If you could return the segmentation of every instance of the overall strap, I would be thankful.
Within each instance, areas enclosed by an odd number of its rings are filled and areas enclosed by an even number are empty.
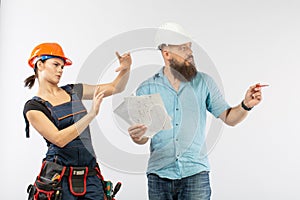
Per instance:
[[[60,87],[65,90],[65,91],[71,95],[73,95],[75,93],[74,90],[74,85],[73,84],[70,84]]]
[[[32,99],[38,102],[42,105],[47,109],[47,112],[45,113],[48,118],[53,122],[54,122],[54,120],[51,114],[51,110],[49,108],[53,107],[49,102],[39,97],[35,96],[32,98]]]
[[[71,101],[76,101],[81,100],[76,92],[74,87],[75,87],[77,86],[73,84],[70,84],[60,87],[65,90],[71,97]]]

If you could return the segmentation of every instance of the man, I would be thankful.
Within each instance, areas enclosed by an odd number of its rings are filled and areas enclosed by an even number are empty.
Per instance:
[[[185,200],[209,200],[211,195],[211,191],[209,179],[209,165],[205,147],[205,135],[206,113],[207,110],[226,124],[232,126],[236,125],[244,119],[251,108],[259,104],[262,98],[260,86],[257,84],[248,89],[242,103],[232,108],[227,104],[212,78],[208,75],[197,71],[194,63],[191,40],[180,25],[173,23],[165,23],[157,32],[156,39],[158,47],[161,52],[165,65],[159,72],[141,84],[136,91],[137,95],[143,95],[159,93],[163,100],[167,111],[172,120],[173,129],[167,130],[163,130],[157,133],[151,140],[150,152],[151,152],[147,170],[148,184],[148,194],[150,200],[170,200],[174,199]],[[138,144],[144,144],[150,139],[143,136],[147,130],[146,126],[142,124],[137,124],[130,127],[128,131],[133,141]]]

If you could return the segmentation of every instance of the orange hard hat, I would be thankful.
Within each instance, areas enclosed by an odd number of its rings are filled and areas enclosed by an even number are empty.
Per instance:
[[[59,44],[55,43],[43,43],[38,45],[34,48],[28,61],[29,66],[33,68],[35,67],[35,63],[39,60],[40,60],[41,56],[59,57],[60,58],[64,60],[66,66],[73,64],[72,63],[72,62],[69,58],[65,57],[64,53],[61,46]]]

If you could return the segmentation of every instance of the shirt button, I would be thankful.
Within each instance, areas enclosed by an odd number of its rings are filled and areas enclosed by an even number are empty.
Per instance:
[[[178,139],[175,140],[178,141]]]
[[[178,126],[177,122],[176,125],[177,126]]]
[[[176,112],[177,111],[180,109],[176,108]]]

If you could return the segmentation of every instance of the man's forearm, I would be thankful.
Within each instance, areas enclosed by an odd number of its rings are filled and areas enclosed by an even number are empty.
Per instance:
[[[223,120],[227,125],[234,126],[236,125],[245,119],[248,113],[249,112],[242,108],[241,104],[238,105],[228,110],[227,111],[225,118],[225,120]]]

